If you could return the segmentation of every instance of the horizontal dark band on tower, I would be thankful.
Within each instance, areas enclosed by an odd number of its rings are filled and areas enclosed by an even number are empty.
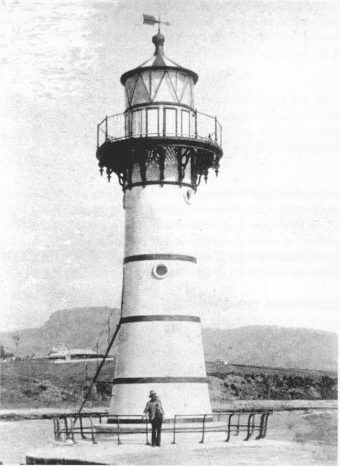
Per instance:
[[[148,260],[175,260],[188,261],[196,264],[197,263],[197,259],[193,256],[176,254],[143,254],[141,255],[135,255],[129,256],[124,258],[124,264],[131,262],[137,261]]]
[[[123,188],[124,191],[131,188],[135,187],[151,185],[162,185],[160,186],[167,185],[176,185],[182,187],[186,187],[190,188],[195,189],[195,186],[193,184],[184,182],[169,181],[151,180],[153,181],[137,182],[125,185]]]
[[[200,317],[189,315],[139,315],[137,316],[133,316],[125,317],[121,319],[121,324],[136,322],[161,321],[178,321],[195,322],[200,323],[201,321]]]
[[[120,384],[130,384],[153,383],[207,383],[207,377],[138,377],[136,378],[117,378],[113,380],[113,385]]]

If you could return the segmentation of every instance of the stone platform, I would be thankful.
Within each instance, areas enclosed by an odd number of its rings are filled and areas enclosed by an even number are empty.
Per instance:
[[[318,465],[322,464],[316,461],[314,452],[292,442],[272,440],[259,441],[253,440],[246,442],[240,439],[233,439],[231,443],[226,443],[216,434],[210,434],[205,444],[199,444],[196,437],[181,438],[179,442],[173,445],[167,435],[163,436],[162,446],[158,448],[134,443],[136,439],[129,439],[123,444],[118,446],[113,439],[104,441],[96,445],[86,442],[80,442],[74,445],[56,445],[32,451],[26,454],[26,464],[108,464],[117,465],[124,464],[129,465],[146,464],[155,465],[159,464],[168,465],[172,464],[195,465],[229,464],[247,466],[290,466],[294,465],[305,466]]]

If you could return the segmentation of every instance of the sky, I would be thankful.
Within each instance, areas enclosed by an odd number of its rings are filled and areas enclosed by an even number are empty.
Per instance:
[[[282,0],[271,1],[91,0],[1,0],[1,108],[0,233],[1,255],[0,278],[0,330],[9,330],[42,325],[55,310],[88,306],[119,306],[121,293],[124,223],[121,189],[114,178],[110,184],[99,176],[96,158],[96,126],[104,117],[124,110],[123,88],[119,80],[121,74],[148,59],[153,53],[151,38],[156,28],[142,24],[142,13],[160,15],[172,25],[164,28],[166,56],[199,74],[194,100],[198,110],[218,117],[223,127],[223,156],[219,177],[210,176],[208,183],[199,188],[195,201],[196,210],[195,231],[200,281],[197,291],[197,311],[201,311],[204,326],[225,328],[256,324],[317,328],[335,331],[340,304],[340,182],[339,104],[340,92],[340,11],[338,2]]]

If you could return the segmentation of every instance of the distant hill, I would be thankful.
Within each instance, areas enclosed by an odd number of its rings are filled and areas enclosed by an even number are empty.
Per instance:
[[[301,328],[288,328],[272,326],[248,326],[232,329],[203,329],[203,336],[206,360],[225,360],[229,363],[288,368],[296,368],[316,370],[337,370],[337,334],[320,330]]]
[[[59,310],[53,313],[42,327],[22,330],[16,332],[4,333],[0,333],[0,342],[6,349],[21,357],[30,356],[41,356],[49,352],[53,347],[60,348],[64,346],[68,348],[91,348],[95,349],[99,335],[101,334],[99,341],[99,350],[102,351],[106,348],[108,336],[108,328],[106,324],[111,314],[110,329],[112,334],[119,320],[120,310],[107,307],[89,307],[85,308],[80,308]],[[17,345],[14,337],[19,334],[19,340]]]
[[[216,360],[227,361],[228,363],[287,368],[297,368],[315,370],[337,370],[337,337],[335,333],[318,330],[295,328],[286,328],[271,326],[249,326],[232,329],[203,329],[203,337],[206,360],[212,361]],[[47,353],[54,347],[65,346],[69,348],[95,348],[99,335],[101,334],[98,344],[99,351],[105,351],[108,339],[108,330],[113,333],[119,320],[120,310],[106,307],[88,307],[55,311],[42,327],[7,333],[0,333],[0,344],[4,346],[6,351],[11,351],[22,357],[35,355],[39,356]],[[107,324],[109,318],[110,328]]]

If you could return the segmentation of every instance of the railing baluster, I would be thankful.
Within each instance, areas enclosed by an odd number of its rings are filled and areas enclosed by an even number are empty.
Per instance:
[[[197,128],[197,111],[196,109],[194,113],[195,117],[195,137],[196,139],[198,135]]]

